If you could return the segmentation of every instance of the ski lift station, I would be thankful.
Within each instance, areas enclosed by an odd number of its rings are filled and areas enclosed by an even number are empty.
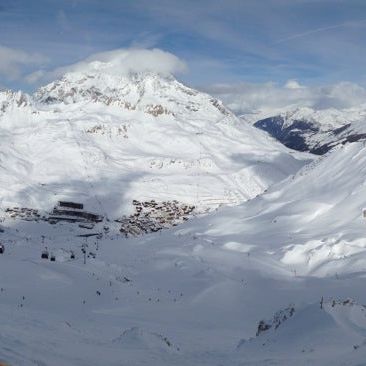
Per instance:
[[[97,214],[84,211],[84,205],[81,203],[72,202],[68,201],[59,201],[58,204],[49,215],[49,223],[56,223],[60,221],[72,222],[91,223],[97,223],[103,221],[103,216]]]

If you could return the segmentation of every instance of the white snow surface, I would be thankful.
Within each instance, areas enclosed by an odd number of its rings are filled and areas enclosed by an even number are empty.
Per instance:
[[[195,217],[181,225],[161,232],[127,239],[118,234],[118,223],[106,220],[95,227],[98,232],[107,224],[110,229],[101,239],[77,237],[88,231],[73,224],[23,221],[2,214],[0,240],[6,247],[0,259],[0,359],[10,365],[170,365],[264,366],[273,365],[364,365],[366,357],[365,276],[366,255],[365,220],[362,215],[366,193],[366,146],[362,143],[346,144],[309,163],[309,154],[294,154],[250,126],[244,126],[218,102],[201,93],[187,94],[183,86],[175,81],[150,75],[129,85],[126,99],[128,106],[119,102],[121,89],[111,92],[109,105],[97,92],[95,101],[90,100],[92,83],[69,92],[80,79],[75,74],[40,90],[33,102],[11,108],[1,116],[1,206],[18,205],[48,209],[59,199],[68,198],[86,203],[87,207],[112,218],[124,211],[132,199],[176,199],[212,208],[221,203],[237,205],[223,207]],[[86,242],[95,256],[84,263],[80,245]],[[258,324],[262,319],[277,325],[256,336]],[[56,257],[55,263],[39,258],[45,245]],[[151,115],[150,105],[162,105],[163,114]],[[233,201],[224,190],[240,191]],[[104,96],[108,87],[98,82],[98,88]],[[190,100],[198,111],[185,108]],[[76,252],[76,260],[70,260],[70,249]],[[290,306],[295,309],[291,317],[286,309]]]

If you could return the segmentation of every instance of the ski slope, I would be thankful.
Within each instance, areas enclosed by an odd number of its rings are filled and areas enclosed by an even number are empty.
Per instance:
[[[0,357],[12,365],[98,365],[106,362],[110,365],[130,364],[189,365],[266,365],[270,364],[291,365],[361,365],[366,356],[365,339],[366,325],[363,305],[366,300],[364,289],[365,247],[364,237],[365,223],[361,215],[365,186],[365,145],[355,142],[323,157],[284,182],[273,186],[264,194],[238,206],[225,208],[191,220],[173,229],[135,238],[122,238],[115,227],[100,240],[88,239],[89,251],[96,252],[96,259],[89,258],[84,266],[81,247],[85,240],[76,236],[82,232],[78,225],[60,223],[55,225],[4,218],[2,240],[6,242],[6,253],[0,257],[1,300],[0,307],[1,332]],[[294,314],[278,326],[256,336],[259,321],[271,318],[290,306],[294,306]],[[40,254],[45,245],[56,255],[56,263],[41,259]],[[76,251],[76,259],[71,261],[69,255],[71,249]],[[323,310],[319,302],[324,298]]]

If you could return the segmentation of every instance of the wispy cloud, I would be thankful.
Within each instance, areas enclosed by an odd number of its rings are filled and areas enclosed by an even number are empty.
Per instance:
[[[205,88],[206,91],[218,97],[235,112],[239,114],[251,113],[254,111],[269,111],[278,110],[289,107],[310,107],[316,109],[341,108],[350,108],[361,104],[366,103],[366,89],[354,83],[346,82],[340,82],[335,84],[319,86],[309,86],[303,85],[295,80],[288,80],[284,85],[280,85],[270,82],[261,84],[249,83],[225,84],[218,84]]]
[[[344,22],[339,24],[323,27],[318,28],[309,30],[309,31],[299,33],[280,39],[275,42],[275,44],[278,44],[297,39],[305,37],[319,33],[332,30],[335,29],[354,26],[357,25],[366,25],[366,19],[362,19],[364,20],[352,21]]]
[[[124,75],[130,72],[138,72],[151,71],[163,74],[174,74],[186,71],[186,64],[176,56],[168,52],[158,49],[144,49],[131,48],[127,49],[118,49],[94,54],[79,62],[54,69],[50,71],[38,70],[26,76],[26,81],[30,83],[37,83],[41,81],[46,82],[59,77],[68,72],[79,72],[87,74],[90,73],[101,72],[117,76]]]
[[[29,65],[40,65],[44,64],[48,62],[48,58],[43,55],[38,53],[28,52],[22,50],[6,47],[0,45],[0,75],[4,78],[10,80],[15,80],[21,78],[22,74],[23,67]]]
[[[144,32],[143,32],[139,34],[131,41],[130,46],[130,48],[138,48],[143,49],[152,48],[158,45],[159,41],[163,38],[163,35],[158,33]]]
[[[234,80],[261,82],[271,79],[282,83],[289,79],[296,79],[320,83],[341,80],[366,81],[363,61],[366,57],[366,43],[364,34],[366,2],[362,0],[240,0],[143,0],[125,1],[75,0],[35,0],[0,0],[1,5],[5,4],[5,11],[0,12],[0,30],[3,46],[13,49],[24,50],[31,54],[48,55],[50,63],[45,67],[29,63],[24,64],[17,62],[12,70],[8,62],[9,75],[17,82],[2,81],[11,85],[27,87],[19,76],[42,70],[45,74],[66,64],[76,63],[90,55],[112,49],[129,48],[158,48],[166,50],[188,61],[190,71],[184,77],[186,82],[197,85],[204,83],[229,82]]]
[[[72,27],[73,28],[65,11],[61,9],[57,13],[56,19],[57,23],[60,27],[62,31],[72,31]]]

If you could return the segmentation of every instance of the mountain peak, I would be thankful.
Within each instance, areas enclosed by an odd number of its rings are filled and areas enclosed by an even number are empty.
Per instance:
[[[66,105],[78,103],[84,104],[95,103],[122,108],[131,111],[141,111],[152,115],[156,117],[162,115],[183,116],[186,120],[188,115],[194,114],[196,118],[201,116],[204,120],[209,113],[221,119],[230,116],[235,117],[223,106],[222,102],[205,93],[199,92],[184,85],[178,81],[171,75],[159,73],[155,71],[131,71],[125,74],[116,75],[100,70],[95,69],[87,72],[83,71],[75,71],[66,73],[59,79],[39,89],[34,95],[35,100],[43,104],[61,104]]]
[[[14,92],[16,91],[6,90],[0,90],[0,113],[3,113],[13,106],[14,107],[18,108],[19,107],[25,107],[31,105],[31,99],[29,95],[20,91]]]

